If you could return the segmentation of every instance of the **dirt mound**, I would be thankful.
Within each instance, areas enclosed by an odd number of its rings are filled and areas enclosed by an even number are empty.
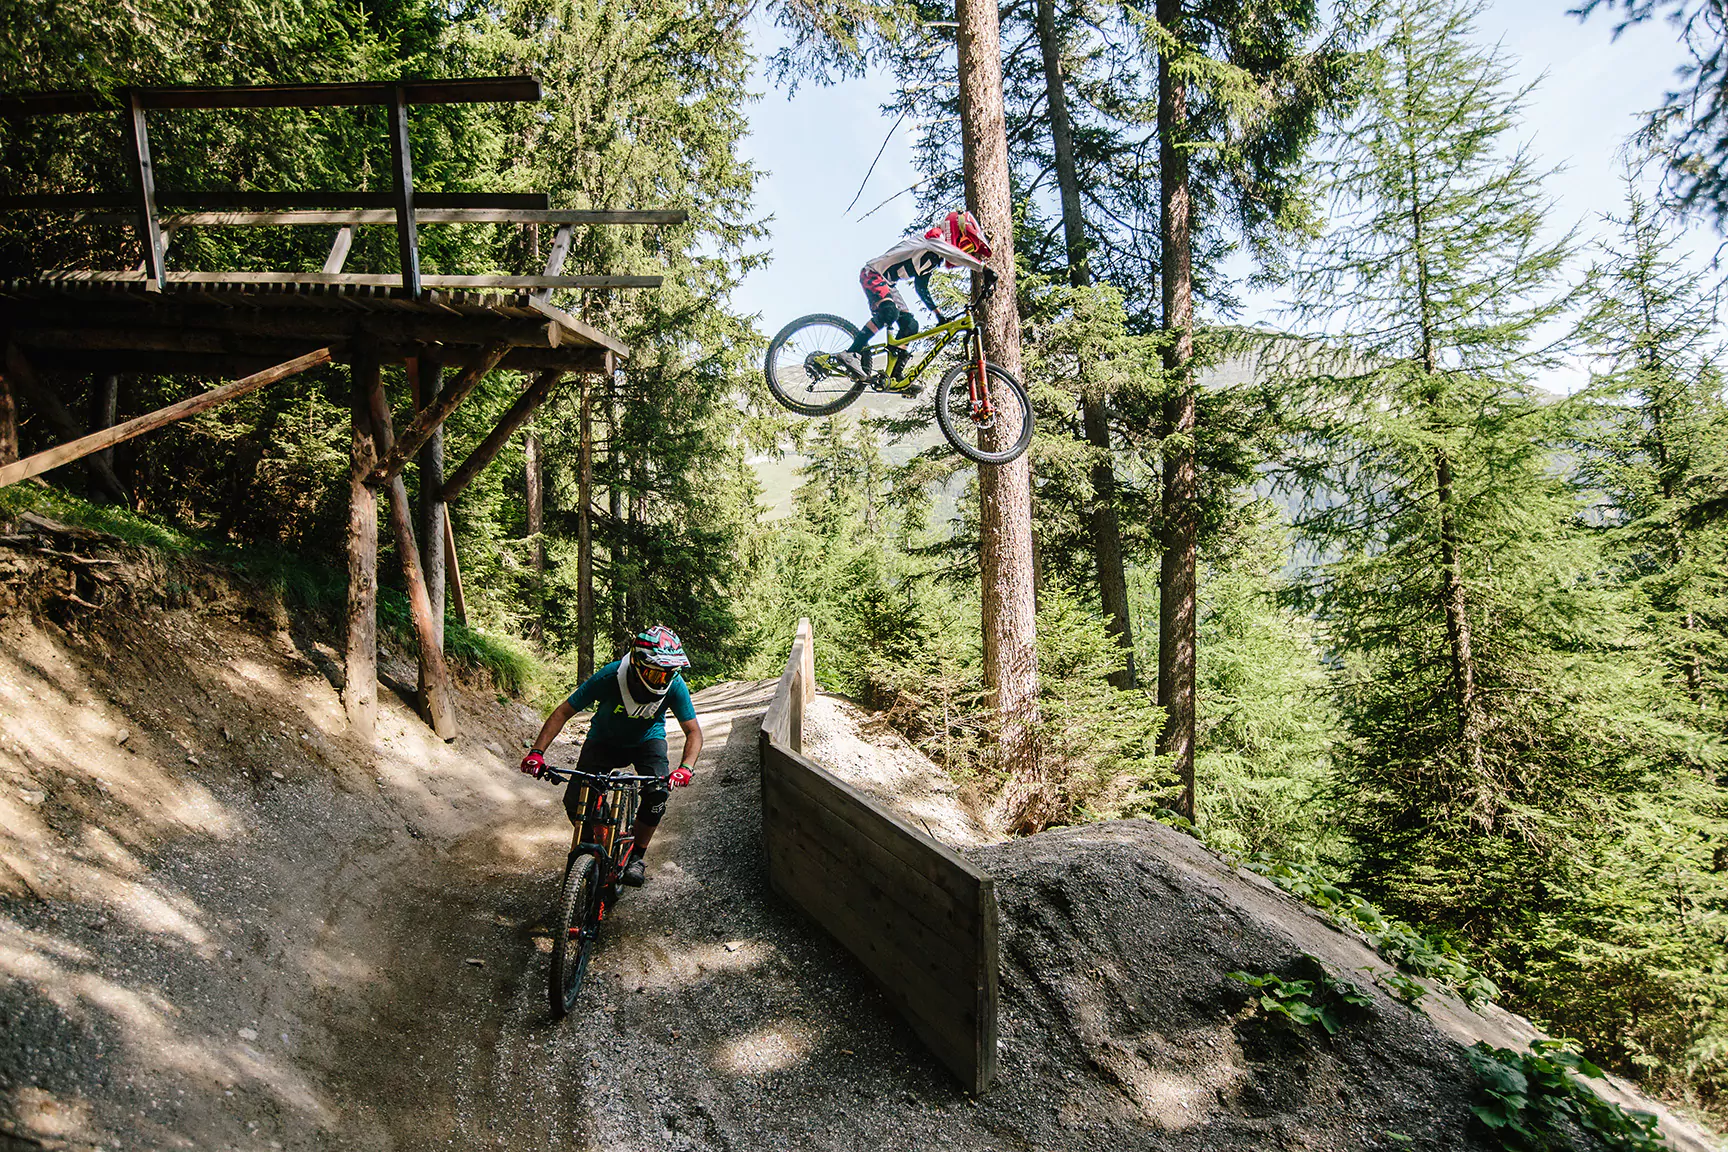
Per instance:
[[[1027,1146],[1083,1148],[1280,1149],[1497,1149],[1470,1111],[1478,1084],[1463,1052],[1475,1040],[1522,1049],[1535,1034],[1526,1022],[1491,1007],[1481,1014],[1437,992],[1412,1009],[1373,982],[1390,968],[1365,946],[1262,878],[1233,868],[1188,836],[1150,821],[1127,821],[1052,832],[967,853],[997,878],[1002,918],[1002,1096],[1023,1101]],[[1225,975],[1232,971],[1312,980],[1321,968],[1369,993],[1370,1005],[1333,1004],[1341,1028],[1335,1036],[1268,1017],[1252,1005],[1247,989]],[[1663,1116],[1675,1148],[1709,1150],[1704,1134],[1673,1116]],[[1607,1089],[1632,1107],[1653,1108],[1620,1085]]]

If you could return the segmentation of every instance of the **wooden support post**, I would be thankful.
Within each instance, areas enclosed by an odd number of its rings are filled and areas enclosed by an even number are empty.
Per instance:
[[[15,345],[7,349],[7,365],[14,380],[31,379],[30,389],[52,422],[64,426],[62,432],[72,437],[69,442],[0,468],[0,488],[85,457],[102,484],[111,485],[118,500],[125,497],[114,474],[97,453],[118,443],[214,407],[306,369],[328,362],[331,358],[331,348],[324,348],[99,432],[83,435],[57,398],[37,383]]]
[[[408,297],[418,298],[422,291],[418,254],[412,169],[405,90],[399,85],[394,91],[388,112],[396,212],[403,288]]]
[[[338,230],[333,241],[331,249],[322,268],[322,272],[328,274],[336,274],[342,271],[351,248],[354,228],[350,225],[344,224]]]
[[[571,245],[572,235],[572,226],[565,223],[558,228],[545,266],[544,277],[555,277],[560,275]],[[549,302],[552,290],[548,288],[533,294],[534,298],[541,302]]]
[[[444,472],[443,428],[441,424],[427,440],[419,455],[420,483],[420,554],[438,647],[443,651],[446,602],[445,525],[446,505],[442,495]],[[442,387],[443,365],[431,356],[423,356],[410,363],[417,385],[416,410],[422,410],[437,398]]]
[[[444,484],[444,500],[449,503],[494,459],[517,429],[529,419],[562,375],[561,369],[547,369],[538,375],[483,441],[449,477]]]
[[[441,647],[436,641],[433,618],[422,571],[405,481],[399,471],[386,481],[390,497],[391,518],[417,639],[420,664],[420,682],[425,686],[421,696],[421,710],[442,740],[451,741],[459,734],[451,697],[448,671]],[[370,394],[370,415],[375,440],[380,453],[388,453],[394,439],[389,408],[381,382]]]
[[[137,226],[143,252],[144,273],[156,292],[165,286],[164,248],[159,224],[153,171],[143,105],[137,90],[127,90],[124,95],[127,126],[125,141],[136,192]]]
[[[365,481],[376,463],[377,451],[371,424],[371,400],[373,391],[382,387],[376,357],[364,350],[357,354],[353,365],[351,461],[349,483],[347,638],[343,699],[349,722],[356,735],[370,745],[375,738],[377,707],[377,642],[376,619],[377,564],[377,494]]]
[[[0,468],[0,488],[86,456],[107,444],[101,443],[85,444],[97,438],[86,436],[80,423],[72,416],[58,396],[38,376],[16,344],[7,346],[5,357],[5,372],[16,387],[26,392],[48,423],[69,442]],[[100,457],[86,460],[92,495],[105,490],[115,503],[126,503],[126,493],[112,469]]]
[[[400,472],[408,459],[417,454],[431,434],[478,385],[481,379],[496,366],[510,348],[506,342],[499,341],[486,346],[477,360],[466,367],[461,375],[432,402],[420,411],[393,447],[386,453],[370,478],[373,483],[381,483]],[[446,503],[451,498],[446,494]]]
[[[117,419],[119,378],[115,373],[97,375],[93,381],[91,400],[90,427],[92,433],[98,433],[114,426]],[[96,454],[112,471],[114,456],[113,447],[98,450]]]
[[[534,614],[530,629],[530,637],[538,643],[543,634],[545,553],[541,534],[543,530],[543,510],[540,444],[537,434],[530,428],[525,437],[524,444],[526,510],[528,533],[531,539],[531,566],[534,573]]]
[[[579,455],[577,537],[577,613],[578,682],[585,681],[594,671],[594,611],[592,550],[593,446],[590,378],[584,374],[579,380]]]
[[[17,417],[17,409],[10,371],[6,365],[0,363],[0,468],[16,462],[20,451]]]
[[[452,521],[447,508],[444,522],[445,559],[448,571],[451,605],[459,623],[466,627],[468,623],[463,585],[456,550]]]

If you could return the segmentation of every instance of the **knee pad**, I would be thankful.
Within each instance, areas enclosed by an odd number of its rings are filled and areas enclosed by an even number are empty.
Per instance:
[[[877,305],[872,317],[878,328],[885,328],[899,320],[903,324],[910,316],[902,312],[891,299],[885,299]]]
[[[640,806],[638,810],[638,819],[646,825],[657,825],[663,817],[669,799],[670,791],[665,782],[645,786],[642,790]]]

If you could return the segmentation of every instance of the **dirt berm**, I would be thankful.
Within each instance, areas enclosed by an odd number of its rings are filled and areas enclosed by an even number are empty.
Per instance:
[[[1469,1117],[1471,1087],[1459,1045],[1435,1023],[1380,994],[1333,1039],[1266,1023],[1227,970],[1296,972],[1310,953],[1345,973],[1363,952],[1282,894],[1235,873],[1185,838],[1150,824],[1102,826],[970,850],[999,879],[1003,919],[1002,1077],[983,1100],[967,1099],[892,1014],[852,960],[766,890],[760,844],[756,733],[771,684],[718,684],[697,697],[710,743],[693,786],[676,795],[644,888],[618,906],[576,1014],[554,1025],[545,1007],[545,926],[568,836],[556,792],[513,771],[538,717],[477,684],[460,694],[463,737],[445,746],[407,708],[412,666],[388,657],[377,748],[360,747],[346,734],[331,636],[215,570],[142,553],[109,540],[0,523],[0,1149],[727,1149],[1326,1149],[1486,1147]]]

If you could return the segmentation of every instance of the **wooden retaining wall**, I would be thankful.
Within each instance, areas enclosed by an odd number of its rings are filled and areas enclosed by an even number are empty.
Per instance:
[[[790,657],[762,724],[761,745],[764,829],[772,887],[830,933],[860,960],[928,1048],[976,1095],[986,1091],[997,1070],[998,917],[993,878],[801,755],[803,709],[816,692],[811,622],[801,619]]]

